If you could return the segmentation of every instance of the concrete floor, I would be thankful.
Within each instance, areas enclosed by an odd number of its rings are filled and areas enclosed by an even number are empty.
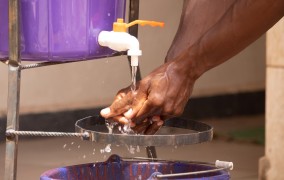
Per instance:
[[[115,147],[111,147],[111,153],[101,153],[101,151],[106,145],[96,144],[86,141],[82,141],[77,138],[42,138],[44,139],[20,140],[19,142],[18,165],[18,172],[17,179],[22,180],[28,180],[39,179],[41,173],[47,170],[58,167],[69,165],[79,164],[91,162],[104,161],[112,154],[117,154],[123,157],[129,157],[140,156],[147,157],[143,147],[135,150],[135,154],[131,154],[126,146]],[[181,160],[193,160],[205,162],[213,162],[218,159],[219,160],[232,161],[234,164],[234,169],[231,173],[231,179],[236,180],[253,180],[258,178],[258,159],[264,155],[264,146],[251,143],[237,141],[231,140],[229,141],[224,138],[217,138],[210,142],[196,145],[177,147],[167,147],[157,148],[158,157],[162,159]],[[213,126],[218,134],[225,134],[234,130],[263,126],[264,124],[263,116],[255,116],[251,117],[241,117],[229,118],[218,120],[214,119],[204,120],[204,122]],[[0,179],[3,179],[4,173],[4,168],[5,142],[0,145]]]

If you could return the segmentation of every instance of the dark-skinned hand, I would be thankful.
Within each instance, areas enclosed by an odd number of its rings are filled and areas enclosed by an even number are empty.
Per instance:
[[[171,61],[160,66],[147,76],[137,83],[137,90],[134,92],[128,87],[119,91],[110,107],[106,108],[101,111],[102,116],[107,119],[111,119],[123,124],[130,123],[132,128],[138,133],[153,134],[162,126],[164,121],[169,118],[181,115],[192,91],[195,80],[189,77],[185,68],[174,61]]]

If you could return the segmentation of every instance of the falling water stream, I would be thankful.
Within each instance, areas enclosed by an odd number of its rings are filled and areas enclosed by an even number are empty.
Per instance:
[[[133,93],[135,93],[137,87],[136,84],[136,79],[137,71],[138,67],[136,66],[131,66],[131,82],[132,82],[130,87],[131,87],[132,94]],[[122,126],[120,125],[118,126],[118,130],[123,134],[127,135],[128,134],[132,134],[134,133],[130,126],[130,123],[129,123]],[[112,134],[113,133],[113,129],[118,123],[111,120],[106,120],[106,125],[110,134]],[[154,150],[153,147],[146,147],[147,153],[149,157],[153,159],[155,155],[155,152],[151,152]],[[109,144],[105,147],[106,148],[101,150],[101,154],[103,152],[109,152],[111,151],[110,144]],[[128,151],[132,154],[133,154],[135,150],[134,150],[132,146],[131,145],[128,149]],[[138,145],[137,150],[137,152],[140,152],[140,149]]]
[[[137,70],[137,66],[131,66],[131,82],[132,80],[131,88],[133,94],[136,90],[136,78]]]
[[[131,89],[132,93],[135,93],[137,87],[136,86],[136,78],[138,66],[131,66],[131,81],[132,79]],[[149,158],[153,159],[156,158],[156,152],[154,147],[148,146],[150,147],[146,147],[147,154]]]

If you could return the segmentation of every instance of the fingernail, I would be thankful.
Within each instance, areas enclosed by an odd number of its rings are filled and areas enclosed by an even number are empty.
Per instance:
[[[158,127],[159,126],[162,126],[164,123],[164,121],[161,121],[157,122]]]
[[[106,109],[102,109],[100,113],[101,113],[102,116],[105,116],[109,114],[110,112],[110,108],[104,108]]]
[[[130,119],[130,117],[132,113],[132,108],[131,108],[126,112],[125,111],[124,116]]]
[[[119,122],[124,124],[128,124],[129,122],[129,120],[124,117],[120,117],[122,118],[119,118]]]
[[[131,121],[130,124],[131,129],[132,128],[136,126],[136,124]]]
[[[160,116],[153,116],[152,119],[152,121],[156,122],[154,121],[160,121],[160,119],[161,121]]]

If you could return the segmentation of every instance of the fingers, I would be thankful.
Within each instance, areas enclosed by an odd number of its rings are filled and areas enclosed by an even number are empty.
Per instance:
[[[105,118],[110,118],[115,116],[125,114],[123,115],[127,118],[125,119],[131,119],[136,115],[138,111],[143,105],[143,104],[147,97],[146,93],[146,88],[139,88],[139,90],[137,92],[133,92],[129,89],[131,88],[125,88],[118,92],[118,94],[116,96],[114,101],[110,107],[106,108],[101,111],[101,115]],[[132,111],[129,111],[129,110],[132,106]]]
[[[160,118],[159,116],[156,116],[152,118],[152,124],[149,126],[148,127],[145,131],[144,134],[147,135],[153,135],[161,128],[164,123],[165,122],[161,119]]]
[[[139,111],[143,106],[147,98],[147,93],[146,95],[145,90],[142,90],[142,87],[137,93],[134,98],[132,104],[132,110],[130,113],[128,110],[128,112],[124,114],[126,118],[131,119],[132,119],[136,116]],[[145,118],[147,117],[143,118],[143,121]]]
[[[140,102],[133,101],[135,102],[133,102],[134,106],[133,105],[133,110],[135,113],[135,117],[131,117],[132,120],[138,124],[145,119],[145,118],[150,117],[157,115],[160,115],[164,112],[162,112],[165,101],[165,93],[159,91],[157,87],[156,83],[151,83],[156,85],[152,85],[152,89],[150,91],[149,88],[146,94],[145,92],[145,96],[143,100],[142,98],[138,99]]]
[[[130,109],[130,105],[132,104],[133,99],[132,95],[133,96],[131,92],[130,92],[125,95],[126,96],[121,96],[119,95],[117,96],[115,101],[113,102],[111,106],[104,109],[100,111],[101,116],[102,116],[107,119],[110,118],[120,115],[126,112]]]
[[[158,116],[152,116],[154,117],[150,118],[144,120],[139,124],[132,128],[135,132],[139,134],[143,134],[152,135],[156,133],[164,123],[164,121]]]
[[[138,124],[142,122],[142,121],[148,117],[152,117],[154,115],[160,114],[159,109],[159,107],[158,106],[154,106],[148,101],[150,100],[146,100],[142,105],[142,107],[138,106],[132,108],[137,111],[138,111],[135,116],[136,117],[132,118],[133,122],[137,123]]]
[[[129,122],[129,120],[123,116],[119,115],[120,116],[117,116],[110,118],[112,120],[118,122],[122,124],[128,124]]]
[[[143,122],[138,125],[134,124],[136,125],[133,127],[132,126],[132,130],[136,132],[137,134],[141,134],[147,129],[150,124],[150,120],[149,122],[148,119],[145,119]]]
[[[160,122],[154,122],[152,125],[148,127],[144,133],[146,135],[152,135],[156,134],[157,131],[162,127],[163,123],[162,121]]]
[[[123,114],[127,119],[132,119],[130,117],[132,116],[133,110],[131,107],[130,109]]]

